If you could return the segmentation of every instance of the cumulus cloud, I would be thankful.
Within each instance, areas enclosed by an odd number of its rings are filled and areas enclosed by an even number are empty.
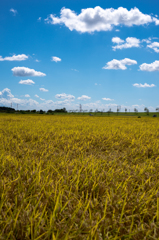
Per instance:
[[[30,97],[30,95],[29,94],[25,94],[25,97]]]
[[[52,61],[58,62],[62,60],[58,57],[54,56],[53,56],[51,60]]]
[[[81,95],[83,96],[76,98],[79,100],[85,101],[91,99],[91,97],[85,95]]]
[[[35,93],[35,97],[39,98],[40,97],[36,94]]]
[[[37,20],[37,21],[41,21],[41,17],[40,16]]]
[[[17,10],[16,10],[12,8],[11,7],[10,12],[12,12],[15,17],[17,13]]]
[[[57,94],[56,93],[55,98],[62,99],[74,100],[76,98],[74,96],[69,94],[63,93],[61,94]]]
[[[155,71],[159,71],[159,61],[155,60],[157,61],[153,61],[155,62],[149,64],[145,63],[141,64],[139,67],[141,71],[149,71],[150,72]]]
[[[11,102],[14,106],[14,104],[18,104],[25,107],[29,106],[29,107],[33,106],[37,106],[38,104],[38,102],[32,99],[27,100],[25,99],[14,98],[14,95],[12,94],[10,89],[6,88],[0,92],[0,105],[10,106]],[[25,96],[26,97],[30,97],[27,93]]]
[[[20,54],[18,55],[14,55],[10,57],[5,57],[3,59],[1,55],[0,57],[0,61],[22,61],[28,59],[28,56],[24,54]]]
[[[5,90],[0,91],[0,98],[10,99],[15,97],[14,96],[14,95],[11,94],[11,90],[7,88],[3,89]]]
[[[41,101],[45,101],[45,99],[40,98]]]
[[[127,37],[125,41],[117,37],[113,37],[115,38],[112,38],[112,42],[117,44],[117,45],[112,47],[114,51],[117,49],[129,48],[136,47],[140,47],[140,40],[134,37]]]
[[[147,46],[147,47],[152,49],[157,53],[159,53],[159,42],[154,42],[148,45]]]
[[[108,101],[114,101],[114,99],[106,98],[102,98],[103,100]]]
[[[125,70],[127,69],[126,65],[130,65],[137,64],[137,61],[127,58],[120,60],[114,59],[111,61],[106,63],[106,66],[103,67],[103,69],[113,69],[117,70],[118,69]]]
[[[113,37],[112,40],[113,43],[120,44],[124,42],[124,40],[123,40],[118,37]]]
[[[82,33],[88,32],[90,33],[96,31],[107,31],[112,30],[114,26],[118,26],[123,25],[130,27],[136,25],[138,26],[155,22],[156,25],[159,25],[159,19],[155,18],[150,15],[142,13],[137,7],[127,10],[126,8],[120,7],[117,9],[110,8],[104,9],[99,6],[94,7],[96,8],[92,8],[82,9],[80,14],[76,14],[75,12],[70,9],[66,8],[62,8],[60,13],[60,17],[56,17],[55,15],[51,14],[49,15],[47,19],[45,19],[46,23],[53,24],[63,24],[71,30],[75,30]]]
[[[146,84],[148,83],[143,84],[139,83],[141,84],[136,83],[132,85],[135,87],[142,88],[148,88],[146,87],[152,88],[150,87],[155,87],[155,85],[153,84]]]
[[[31,85],[36,83],[35,82],[29,79],[27,80],[21,80],[20,79],[19,84]]]
[[[29,76],[35,76],[42,77],[40,76],[45,76],[47,75],[41,72],[37,71],[36,71],[33,69],[32,69],[25,67],[15,67],[11,69],[13,73],[14,76],[18,76],[22,77]]]
[[[39,88],[40,91],[44,92],[48,92],[48,90],[44,88]]]

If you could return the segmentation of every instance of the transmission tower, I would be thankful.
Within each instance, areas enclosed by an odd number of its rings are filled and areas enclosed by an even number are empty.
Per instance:
[[[80,107],[80,112],[82,112],[82,105],[80,103],[79,109]]]

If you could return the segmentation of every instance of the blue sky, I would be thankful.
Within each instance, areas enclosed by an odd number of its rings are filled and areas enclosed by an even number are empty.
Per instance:
[[[159,96],[158,92],[159,80],[159,5],[157,0],[123,1],[114,0],[110,1],[98,0],[77,1],[51,0],[6,0],[0,2],[0,70],[0,106],[11,106],[16,109],[18,103],[18,109],[41,109],[45,110],[65,107],[68,110],[79,109],[79,104],[82,104],[83,110],[95,109],[107,111],[110,107],[114,112],[119,104],[123,112],[126,108],[131,111],[136,107],[139,111],[143,111],[146,106],[150,111],[154,111],[159,105]]]

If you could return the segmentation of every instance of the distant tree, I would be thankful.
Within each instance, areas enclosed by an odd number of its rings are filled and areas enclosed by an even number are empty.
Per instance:
[[[90,113],[93,112],[93,109],[90,109],[89,111]]]
[[[144,109],[144,110],[147,114],[148,116],[149,114],[149,110],[146,106]]]
[[[15,109],[14,108],[6,107],[0,107],[0,112],[5,112],[10,113],[15,112]]]
[[[35,109],[30,111],[33,113],[36,113],[36,110]]]
[[[158,108],[157,106],[156,111],[159,112],[159,107]]]
[[[125,113],[127,113],[127,108],[125,108]]]
[[[134,108],[135,115],[136,114],[138,114],[138,112],[137,108]]]
[[[39,114],[43,114],[44,112],[45,111],[41,110],[40,109]]]

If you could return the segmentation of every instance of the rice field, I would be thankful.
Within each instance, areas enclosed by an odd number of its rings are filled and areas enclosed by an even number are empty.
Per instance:
[[[111,117],[100,117],[59,115],[11,115],[0,114],[0,137],[1,141],[0,148],[0,239],[10,240],[68,240],[73,239],[82,240],[129,239],[136,240],[159,239],[159,119],[147,117],[138,118],[117,116]]]

